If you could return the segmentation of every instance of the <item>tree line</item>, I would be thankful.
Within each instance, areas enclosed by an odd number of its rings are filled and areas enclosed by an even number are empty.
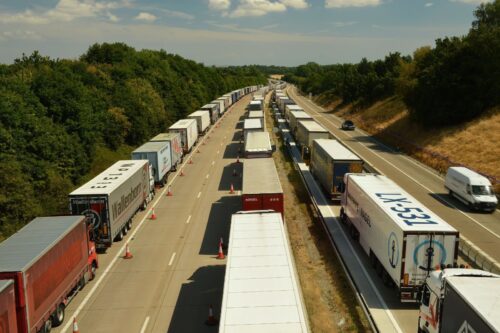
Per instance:
[[[145,142],[155,135],[166,130],[171,124],[225,93],[244,86],[266,83],[266,76],[253,66],[223,68],[209,67],[163,51],[143,50],[139,51],[122,43],[105,44],[93,44],[78,60],[51,59],[36,52],[28,56],[24,54],[12,64],[0,66],[0,240],[8,236],[36,216],[64,214],[68,212],[67,193],[88,179],[91,166],[101,151],[109,152],[126,151]]]
[[[435,47],[422,47],[416,50],[412,56],[403,56],[399,53],[391,53],[382,60],[368,61],[365,57],[358,64],[340,64],[321,66],[315,63],[308,63],[297,67],[294,72],[285,76],[284,80],[297,84],[305,93],[323,94],[332,99],[338,99],[343,103],[353,103],[365,105],[395,94],[401,96],[415,120],[426,126],[439,127],[461,123],[475,118],[491,108],[500,104],[500,0],[478,5],[474,13],[475,18],[467,35],[460,37],[448,37],[436,40]]]

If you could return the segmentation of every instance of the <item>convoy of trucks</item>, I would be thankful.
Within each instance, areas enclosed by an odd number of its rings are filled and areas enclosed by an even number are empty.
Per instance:
[[[149,160],[125,160],[117,162],[93,179],[69,194],[70,210],[72,215],[84,215],[89,218],[97,248],[102,250],[111,246],[113,241],[120,241],[131,227],[133,215],[140,209],[145,209],[148,203],[153,199],[155,186],[151,186]]]
[[[430,272],[422,289],[418,322],[418,333],[456,332],[471,333],[495,333],[500,332],[500,275],[474,269],[451,268]]]
[[[396,285],[401,302],[418,302],[418,294],[429,273],[437,267],[457,267],[459,232],[440,218],[385,176],[381,175],[365,173],[347,173],[344,177],[345,188],[342,195],[340,219],[348,226],[353,239],[358,240],[362,248],[369,257],[372,264],[387,285]]]
[[[189,153],[198,140],[198,130],[197,121],[194,119],[181,119],[168,128],[169,133],[179,133],[181,140],[181,145],[185,154]]]
[[[2,332],[19,332],[24,333],[49,332],[53,326],[59,326],[65,320],[65,308],[75,295],[94,277],[98,262],[95,246],[85,216],[70,216],[37,217],[9,238],[0,244],[0,280],[4,282],[0,304],[7,304],[8,313],[3,312],[3,305],[0,320]],[[16,316],[16,329],[8,330],[14,326],[12,319]],[[14,303],[12,305],[12,291],[14,291]]]
[[[202,136],[207,132],[210,125],[210,112],[207,110],[198,110],[188,115],[189,120],[190,119],[195,119],[197,123],[198,132],[199,136]]]

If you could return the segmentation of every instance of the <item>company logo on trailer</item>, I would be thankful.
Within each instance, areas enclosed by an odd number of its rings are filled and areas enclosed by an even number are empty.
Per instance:
[[[396,234],[392,231],[388,239],[388,256],[389,262],[392,268],[394,268],[398,265],[399,255],[399,245]]]
[[[419,268],[426,271],[433,269],[436,253],[436,245],[440,250],[440,258],[438,258],[438,262],[442,265],[446,263],[447,254],[446,250],[444,246],[441,242],[433,240],[432,241],[428,240],[424,240],[416,246],[413,255],[414,264]],[[425,262],[419,262],[419,253],[421,253],[424,252],[423,261]],[[430,267],[426,267],[430,265]]]
[[[130,189],[130,191],[126,194],[122,195],[120,199],[112,204],[112,209],[113,219],[117,218],[121,213],[125,211],[130,204],[137,198],[143,186],[142,182],[136,186]]]
[[[460,328],[458,329],[457,333],[476,333],[476,332],[467,321],[464,321]]]
[[[83,211],[82,210],[81,214],[86,216],[89,220],[89,224],[94,230],[98,229],[101,224],[101,219],[99,214],[96,210],[90,209],[88,209]]]

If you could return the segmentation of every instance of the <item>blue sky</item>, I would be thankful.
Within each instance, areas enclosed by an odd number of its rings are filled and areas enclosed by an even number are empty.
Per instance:
[[[473,11],[481,1],[475,0],[175,0],[0,0],[0,63],[10,63],[23,53],[30,54],[34,49],[53,58],[76,58],[85,52],[90,45],[96,42],[124,42],[136,48],[162,49],[210,65],[231,65],[260,64],[293,66],[312,61],[322,64],[345,62],[357,62],[364,57],[374,60],[396,51],[409,55],[417,48],[424,45],[433,45],[435,39],[447,36],[457,36],[466,34],[473,19]]]

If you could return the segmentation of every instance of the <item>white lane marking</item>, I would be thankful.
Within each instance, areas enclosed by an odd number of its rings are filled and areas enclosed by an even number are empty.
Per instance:
[[[192,216],[190,214],[185,223],[188,224],[189,224],[190,221]]]
[[[171,266],[173,262],[176,255],[175,251],[172,255],[168,264],[168,266]]]
[[[220,152],[220,150],[217,150],[217,154],[221,153]]]
[[[198,200],[200,197],[202,192],[200,191],[197,196]]]
[[[144,333],[145,332],[150,319],[150,318],[148,315],[145,319],[145,320],[140,331],[140,333]]]
[[[215,161],[212,161],[211,165],[212,163],[212,167],[215,163]]]
[[[209,174],[207,174],[206,177],[207,180],[209,178]]]
[[[422,187],[431,193],[435,192],[429,188],[421,183],[416,179],[411,176],[389,161],[366,146],[362,143],[358,141],[353,141],[353,145],[355,142],[377,157],[381,159],[406,176],[418,185]],[[444,198],[440,197],[438,198],[454,208],[456,211],[465,216],[478,225],[496,237],[500,239],[500,235],[496,233],[469,215],[465,213],[461,210],[455,205],[451,202]],[[319,114],[317,111],[313,110],[313,112],[322,117],[333,125],[336,126],[332,121],[323,115]]]

